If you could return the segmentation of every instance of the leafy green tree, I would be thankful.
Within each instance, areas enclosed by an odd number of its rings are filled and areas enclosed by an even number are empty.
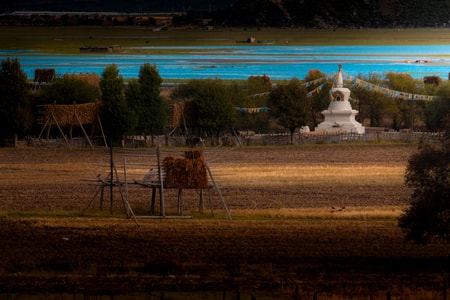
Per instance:
[[[76,77],[77,76],[64,76],[60,78],[57,78],[51,85],[43,86],[39,97],[42,104],[50,104],[56,102],[56,104],[73,104],[75,103],[80,104],[85,103],[94,102],[98,100],[100,96],[100,92],[97,86],[91,84],[87,81]]]
[[[209,132],[211,135],[216,137],[218,143],[220,135],[224,130],[235,127],[236,122],[236,110],[233,105],[232,98],[232,93],[228,93],[228,87],[221,81],[217,79],[195,79],[190,81],[176,90],[173,95],[176,98],[182,98],[194,101],[197,112],[197,125],[206,132]]]
[[[405,181],[408,186],[413,188],[413,192],[410,207],[399,217],[399,226],[405,233],[405,239],[414,241],[418,243],[424,243],[433,237],[450,240],[450,135],[450,114],[448,114],[444,121],[444,137],[443,142],[438,145],[421,145],[420,151],[410,157],[405,176]]]
[[[319,90],[315,93],[311,94],[310,98],[311,108],[310,114],[311,114],[310,124],[312,128],[316,128],[323,119],[322,111],[328,108],[330,101],[330,89],[332,88],[332,84],[330,82],[326,82],[324,86]]]
[[[148,135],[152,135],[152,142],[155,134],[164,132],[167,124],[168,108],[164,100],[160,94],[160,90],[162,81],[156,66],[145,63],[140,69],[138,80],[130,82],[126,90],[126,98],[128,102],[138,118],[137,130],[141,132],[144,136]]]
[[[267,105],[268,96],[272,89],[272,83],[270,79],[266,74],[261,76],[251,76],[247,79],[246,84],[248,90],[248,94],[247,100],[250,101],[251,106],[249,105],[248,107],[263,107]]]
[[[321,78],[326,76],[326,74],[319,70],[313,69],[310,69],[305,77],[305,81],[308,82]]]
[[[266,74],[261,76],[250,76],[246,81],[239,85],[241,92],[241,98],[234,97],[241,101],[232,103],[237,107],[250,108],[256,108],[267,107],[267,100],[272,89],[272,83],[270,79]],[[238,111],[236,122],[236,128],[243,130],[254,130],[260,133],[265,133],[269,131],[270,119],[269,112],[262,110],[258,112]]]
[[[272,116],[277,119],[279,124],[290,131],[291,135],[291,143],[293,143],[293,134],[296,129],[308,124],[310,119],[311,103],[306,94],[307,92],[303,84],[298,79],[293,78],[286,84],[280,84],[271,91],[268,103],[269,111]]]
[[[29,100],[29,86],[27,82],[27,77],[25,73],[22,69],[18,59],[12,59],[8,58],[1,62],[0,77],[0,136],[4,138],[14,138],[15,145],[17,141],[18,135],[25,133],[31,126],[33,119],[30,101]]]
[[[397,107],[393,99],[381,93],[374,91],[367,90],[363,87],[357,87],[352,90],[353,96],[357,102],[360,120],[364,120],[368,118],[370,121],[369,126],[374,127],[382,126],[382,123],[385,116],[395,114],[397,111]]]
[[[312,92],[310,102],[311,104],[311,122],[312,122],[311,126],[314,128],[318,125],[323,118],[321,112],[327,108],[330,102],[329,92],[331,88],[331,83],[325,83],[325,85],[317,91],[316,89],[322,84],[322,82],[317,85],[313,85],[307,88],[307,92]],[[305,79],[306,82],[310,82],[314,80],[319,79],[327,75],[318,70],[310,70],[306,76]],[[313,92],[315,89],[317,92]]]
[[[445,116],[450,113],[450,82],[445,82],[447,83],[443,83],[437,88],[436,95],[440,97],[436,100],[426,103],[425,113],[426,115],[426,121],[428,129],[435,131],[440,129],[442,126],[442,122]]]
[[[406,128],[410,128],[414,126],[415,106],[414,101],[407,101],[403,99],[395,99],[394,101],[397,107],[396,112],[393,117],[394,129]],[[407,93],[419,93],[418,85],[419,87],[423,83],[415,79],[409,74],[405,73],[399,73],[389,72],[386,76],[387,83],[387,87],[394,90],[401,91]]]
[[[214,79],[207,79],[202,81],[196,96],[194,100],[198,108],[198,124],[205,130],[211,132],[212,135],[215,136],[218,142],[221,133],[225,130],[234,127],[236,116],[236,111],[233,106],[225,85],[220,80]]]
[[[384,100],[387,99],[387,102],[393,102],[393,98],[388,98],[384,95],[380,93],[376,93],[375,91],[370,91],[363,87],[356,85],[352,90],[352,98],[350,99],[352,106],[358,110],[358,119],[362,124],[368,117],[370,121],[370,126],[380,126],[380,123],[385,114],[384,105],[385,105]],[[358,75],[358,78],[365,81],[378,85],[384,85],[385,83],[380,77],[378,73],[372,73],[367,77],[361,74]]]
[[[105,133],[111,144],[110,146],[117,145],[119,144],[124,134],[131,131],[136,127],[137,119],[134,113],[130,108],[125,99],[124,90],[124,82],[122,76],[119,75],[119,71],[116,65],[107,66],[103,72],[100,82],[101,95],[101,99],[103,106],[101,114],[101,119]]]
[[[253,130],[258,133],[265,133],[269,132],[270,118],[270,114],[266,111],[261,111],[253,113],[249,112],[239,111],[237,114],[236,128],[240,130]]]

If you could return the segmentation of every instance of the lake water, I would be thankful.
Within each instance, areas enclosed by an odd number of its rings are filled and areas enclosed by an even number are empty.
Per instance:
[[[29,78],[34,78],[34,69],[39,68],[55,68],[57,73],[61,75],[67,73],[96,73],[100,75],[107,65],[117,64],[121,75],[125,78],[137,78],[140,66],[147,62],[156,65],[163,80],[178,79],[205,78],[236,79],[246,79],[250,76],[267,74],[272,80],[288,80],[294,77],[303,79],[310,69],[317,69],[327,74],[334,74],[338,69],[338,64],[342,64],[344,72],[350,75],[393,72],[405,72],[416,78],[423,78],[423,76],[436,75],[446,80],[450,71],[450,45],[398,46],[297,46],[261,45],[246,44],[230,46],[157,47],[142,47],[151,54],[116,54],[112,53],[67,55],[51,55],[27,51],[13,50],[0,50],[0,59],[17,57]],[[158,54],[158,52],[166,53],[170,52],[175,54]]]

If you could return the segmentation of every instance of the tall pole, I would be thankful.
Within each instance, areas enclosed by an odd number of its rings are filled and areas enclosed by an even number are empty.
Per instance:
[[[110,213],[112,216],[113,210],[113,193],[114,177],[114,173],[113,154],[113,149],[111,139],[110,141]]]
[[[217,193],[218,193],[219,197],[226,212],[228,219],[232,220],[231,214],[227,206],[219,189],[218,186],[215,181],[210,168],[208,164],[206,162],[205,164],[206,168],[211,179],[214,187],[215,188]]]

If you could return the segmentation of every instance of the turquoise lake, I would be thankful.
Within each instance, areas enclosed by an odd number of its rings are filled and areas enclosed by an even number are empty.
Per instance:
[[[338,64],[342,64],[344,72],[350,75],[362,74],[366,76],[372,73],[401,72],[408,73],[415,78],[421,78],[425,76],[436,75],[446,80],[450,71],[450,45],[396,46],[304,46],[250,45],[230,46],[160,47],[143,47],[149,54],[116,54],[112,53],[67,55],[51,55],[29,51],[13,50],[0,50],[0,59],[11,58],[18,58],[29,78],[34,78],[34,69],[39,68],[55,68],[58,75],[69,73],[96,73],[100,75],[107,65],[117,64],[121,75],[125,78],[137,78],[140,66],[146,63],[156,65],[163,80],[201,78],[240,79],[265,74],[274,80],[288,80],[294,77],[303,79],[310,69],[317,69],[327,74],[334,74],[338,68]],[[173,54],[157,54],[168,50],[175,50]]]

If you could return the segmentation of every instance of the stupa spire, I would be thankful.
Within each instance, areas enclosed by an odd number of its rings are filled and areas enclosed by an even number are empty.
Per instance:
[[[335,87],[340,88],[344,87],[343,86],[343,79],[342,70],[342,66],[343,65],[339,64],[339,70],[337,75],[335,79]]]

